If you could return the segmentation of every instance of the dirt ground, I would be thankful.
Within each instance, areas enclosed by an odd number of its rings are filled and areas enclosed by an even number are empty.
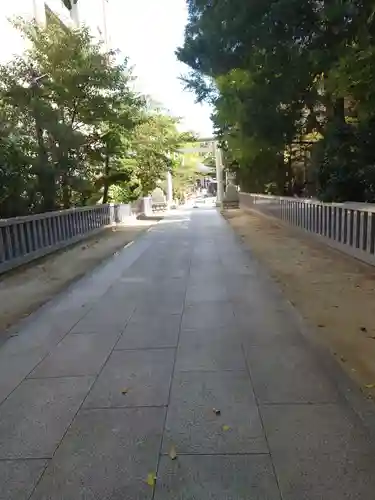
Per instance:
[[[267,269],[272,277],[282,288],[287,297],[316,332],[317,341],[323,343],[339,361],[343,367],[370,397],[374,397],[375,391],[375,268],[362,263],[322,244],[305,235],[274,220],[259,214],[233,210],[224,214],[229,222],[257,258]]]
[[[90,238],[32,263],[0,276],[0,334],[20,319],[27,316],[54,296],[68,285],[82,276],[129,243],[157,221],[137,221],[136,225],[110,227]]]

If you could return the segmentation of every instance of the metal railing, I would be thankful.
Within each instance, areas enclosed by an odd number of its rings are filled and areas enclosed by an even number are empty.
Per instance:
[[[109,204],[77,208],[28,216],[5,219],[0,219],[0,274],[79,241],[100,231],[110,224],[119,224],[128,222],[144,212],[148,216],[152,212],[149,198],[142,198],[133,204]]]
[[[280,219],[291,225],[304,230],[315,235],[330,245],[369,264],[375,265],[375,205],[362,203],[323,203],[313,200],[245,193],[241,192],[240,197],[240,207],[246,209],[252,209]]]
[[[18,217],[7,219],[0,219],[0,273],[28,262],[64,247],[86,237],[94,232],[99,231],[112,222],[113,207],[109,205],[79,208],[39,214],[30,216]]]

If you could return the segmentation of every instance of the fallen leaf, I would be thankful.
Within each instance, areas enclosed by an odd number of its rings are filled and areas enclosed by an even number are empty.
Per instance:
[[[217,415],[221,415],[221,410],[219,409],[213,408],[213,412]]]
[[[153,487],[155,486],[156,478],[156,474],[154,473],[149,473],[146,481],[149,486]]]
[[[365,388],[370,389],[375,388],[375,384],[367,384],[366,383]]]
[[[169,455],[172,460],[175,460],[177,458],[177,454],[176,449],[174,445],[172,445],[169,452]]]
[[[124,395],[126,395],[128,393],[129,389],[126,388],[124,389],[120,392]]]
[[[223,425],[222,427],[223,431],[229,431],[230,430],[230,426],[228,425]]]

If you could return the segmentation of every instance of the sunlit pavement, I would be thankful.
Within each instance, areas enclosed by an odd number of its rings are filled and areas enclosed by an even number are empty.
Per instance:
[[[33,316],[0,350],[0,500],[144,500],[305,500],[373,500],[375,491],[374,450],[363,426],[341,396],[300,333],[297,322],[279,294],[247,252],[242,249],[231,230],[215,209],[183,209],[171,211],[167,218],[134,243]]]

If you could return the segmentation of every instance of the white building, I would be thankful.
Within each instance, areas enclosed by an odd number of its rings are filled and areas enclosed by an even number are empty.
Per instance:
[[[0,63],[6,62],[14,55],[22,53],[25,47],[25,43],[18,31],[11,25],[11,19],[20,16],[26,19],[35,19],[41,23],[45,23],[47,13],[52,13],[58,17],[66,26],[72,27],[84,24],[88,26],[91,32],[94,37],[103,41],[108,45],[110,41],[107,32],[106,8],[107,0],[78,0],[76,4],[73,0],[16,0],[4,2],[0,0],[0,30],[2,41],[0,45]],[[66,7],[70,5],[71,9]]]

